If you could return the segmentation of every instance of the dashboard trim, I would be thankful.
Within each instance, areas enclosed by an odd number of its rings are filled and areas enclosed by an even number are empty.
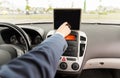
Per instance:
[[[116,69],[120,69],[120,58],[93,58],[95,59],[91,59],[87,61],[84,67],[84,69],[90,69],[103,68],[107,68]]]

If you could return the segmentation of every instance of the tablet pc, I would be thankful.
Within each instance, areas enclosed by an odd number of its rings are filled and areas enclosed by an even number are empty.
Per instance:
[[[68,22],[70,24],[71,28],[71,30],[79,30],[80,29],[81,15],[81,9],[54,9],[54,16],[53,14],[54,18],[54,29],[58,29],[61,24],[65,22]]]

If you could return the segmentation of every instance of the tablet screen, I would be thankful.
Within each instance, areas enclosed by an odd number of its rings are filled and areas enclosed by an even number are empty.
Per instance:
[[[81,9],[54,9],[54,29],[58,29],[61,24],[65,22],[67,22],[71,25],[71,29],[74,30],[79,30],[80,28],[80,23],[81,19],[80,21],[81,15]]]

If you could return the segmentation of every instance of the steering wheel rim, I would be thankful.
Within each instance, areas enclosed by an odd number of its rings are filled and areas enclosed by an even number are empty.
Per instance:
[[[28,36],[24,31],[23,29],[13,24],[8,23],[0,22],[0,27],[7,27],[13,29],[18,32],[23,39],[24,39],[26,47],[26,49],[25,53],[31,49],[30,46],[31,44]]]

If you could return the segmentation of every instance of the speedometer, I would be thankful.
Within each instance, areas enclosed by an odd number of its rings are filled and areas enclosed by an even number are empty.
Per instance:
[[[10,37],[10,43],[15,44],[19,43],[18,42],[17,37],[14,35]]]
[[[35,44],[38,44],[42,42],[41,37],[38,35],[37,35],[34,40]]]
[[[25,44],[25,42],[23,38],[21,36],[20,38],[20,42],[21,44]]]

